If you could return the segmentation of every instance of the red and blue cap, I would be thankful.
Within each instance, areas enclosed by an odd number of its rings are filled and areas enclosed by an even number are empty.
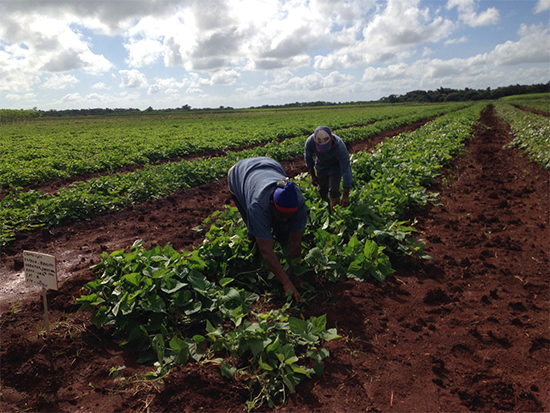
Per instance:
[[[332,146],[332,138],[333,136],[331,131],[328,127],[324,126],[319,126],[314,132],[314,139],[316,146],[317,152],[326,152],[330,150]]]
[[[298,207],[298,196],[296,186],[294,182],[288,181],[284,187],[277,187],[273,195],[273,200],[274,204],[278,211],[285,213],[293,213],[297,211]]]

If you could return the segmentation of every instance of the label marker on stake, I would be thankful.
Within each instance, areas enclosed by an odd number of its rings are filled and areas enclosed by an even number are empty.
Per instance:
[[[58,288],[56,269],[56,261],[54,256],[37,252],[27,251],[23,251],[24,264],[26,281],[32,284],[39,285],[42,289],[42,294],[44,309],[44,318],[46,330],[46,337],[50,339],[50,330],[48,308],[46,290],[49,289],[57,290]]]

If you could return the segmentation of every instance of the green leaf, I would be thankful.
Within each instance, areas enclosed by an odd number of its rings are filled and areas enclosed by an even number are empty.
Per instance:
[[[124,281],[125,281],[135,286],[135,287],[139,287],[141,279],[141,274],[137,273],[131,273],[125,275],[121,278],[123,282]]]
[[[150,311],[154,312],[163,313],[166,311],[166,307],[165,303],[161,297],[157,294],[150,295],[152,296],[147,297],[142,300],[142,306],[145,311]]]
[[[189,350],[189,354],[195,361],[200,362],[200,361],[204,355],[205,350],[206,350],[205,342],[203,341],[198,342],[193,340],[188,345]],[[195,339],[196,336],[192,338]]]
[[[188,285],[187,283],[184,283],[178,280],[173,280],[171,279],[166,281],[166,286],[160,289],[167,294],[173,294],[177,292]]]
[[[175,358],[174,359],[174,363],[182,365],[187,364],[189,355],[189,348],[186,342],[178,337],[173,336],[169,343],[170,348],[174,351]]]
[[[295,384],[293,378],[287,375],[286,375],[282,377],[285,384],[288,388],[291,394],[295,393]]]
[[[261,354],[264,349],[264,344],[263,340],[259,339],[251,339],[247,341],[248,345],[251,350],[254,357],[256,357],[260,354]]]
[[[170,348],[174,350],[180,350],[185,347],[187,346],[183,340],[176,336],[173,336],[169,342],[169,344]]]
[[[237,368],[232,366],[228,363],[223,363],[221,367],[221,372],[222,376],[229,379],[233,379],[236,373],[237,369]]]
[[[261,368],[265,370],[270,372],[274,370],[270,365],[266,363],[260,358],[259,360],[258,358],[258,363]]]
[[[162,366],[164,363],[165,345],[164,338],[162,334],[156,334],[152,341],[152,345],[157,355],[157,359]]]
[[[235,280],[232,278],[222,278],[219,282],[220,286],[223,288],[227,286],[229,284]]]
[[[281,362],[283,362],[286,364],[292,364],[298,361],[298,357],[295,355],[295,351],[293,346],[291,344],[287,344],[280,348],[280,353],[277,354],[277,357],[282,356],[282,360],[281,358],[279,358]]]
[[[141,346],[141,343],[148,339],[148,333],[146,328],[142,325],[138,325],[131,331],[128,337],[128,340],[122,343],[121,346],[124,346],[132,344],[133,345]]]
[[[378,247],[377,243],[373,241],[366,239],[365,241],[364,250],[363,250],[365,257],[365,259],[369,260],[376,256],[377,255]]]
[[[302,374],[309,378],[311,377],[309,372],[307,370],[300,366],[295,364],[292,364],[291,366],[294,373]]]
[[[281,345],[278,335],[274,342],[267,346],[267,351],[269,352],[273,352],[277,350],[280,346],[280,343]],[[283,361],[282,359],[281,361]]]

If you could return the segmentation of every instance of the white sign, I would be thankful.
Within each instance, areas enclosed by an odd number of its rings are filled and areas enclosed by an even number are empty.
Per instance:
[[[27,282],[46,288],[56,290],[58,289],[56,269],[56,261],[54,256],[37,252],[23,251],[23,255],[25,272]]]

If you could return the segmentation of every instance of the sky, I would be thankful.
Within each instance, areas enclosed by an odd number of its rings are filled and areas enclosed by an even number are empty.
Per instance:
[[[98,108],[176,108],[188,105],[193,108],[246,107],[315,101],[336,102],[369,101],[414,90],[435,90],[439,88],[478,89],[545,83],[550,80],[550,0],[132,0],[0,0],[0,109],[27,109],[52,110]]]

